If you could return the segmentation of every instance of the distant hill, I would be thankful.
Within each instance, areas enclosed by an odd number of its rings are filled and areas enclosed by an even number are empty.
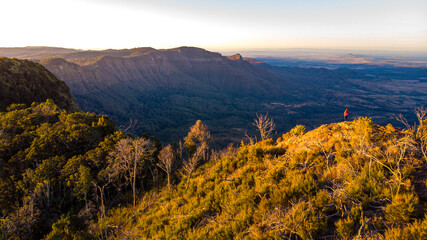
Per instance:
[[[146,90],[161,88],[177,89],[220,90],[236,95],[251,95],[264,97],[284,93],[275,87],[276,83],[286,82],[267,71],[255,67],[244,61],[232,61],[219,54],[196,48],[184,47],[176,49],[160,50],[145,48],[119,51],[115,50],[109,50],[97,52],[92,51],[66,54],[60,59],[45,59],[40,62],[61,78],[66,80],[75,94],[86,94],[91,88],[100,89],[115,85],[125,84],[131,84],[135,87]]]
[[[41,64],[67,83],[81,108],[87,111],[108,114],[120,124],[124,124],[131,119],[137,119],[139,123],[134,130],[139,133],[144,132],[158,136],[163,140],[169,141],[177,139],[185,133],[190,125],[198,119],[203,119],[212,127],[215,137],[220,138],[238,139],[245,134],[241,125],[250,126],[256,112],[263,112],[263,102],[267,99],[293,99],[291,83],[273,74],[269,71],[253,65],[241,59],[230,59],[219,54],[198,48],[188,47],[158,50],[150,48],[141,48],[125,50],[86,51],[62,54],[59,58],[49,58],[40,60]]]
[[[26,60],[13,59],[2,57],[0,60],[0,110],[3,111],[12,103],[23,103],[28,106],[35,102],[43,102],[47,99],[52,99],[60,108],[70,110],[76,108],[76,107],[73,103],[68,86],[45,68],[41,64]]]
[[[39,46],[41,47],[12,47],[8,48],[0,47],[0,56],[31,59],[40,59],[44,58],[48,56],[52,57],[52,55],[67,53],[79,52],[79,50],[73,49],[62,48],[52,47],[45,47]]]

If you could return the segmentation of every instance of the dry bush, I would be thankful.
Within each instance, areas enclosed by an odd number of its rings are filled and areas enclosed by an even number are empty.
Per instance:
[[[260,134],[261,140],[269,139],[272,133],[275,129],[276,124],[274,123],[273,119],[268,116],[268,114],[262,115],[258,115],[257,113],[257,118],[255,119],[253,125],[256,126]]]

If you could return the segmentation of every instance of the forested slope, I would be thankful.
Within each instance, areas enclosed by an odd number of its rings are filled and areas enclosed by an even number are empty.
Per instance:
[[[352,122],[344,122],[325,125],[306,133],[301,125],[296,127],[275,141],[271,139],[253,144],[243,144],[238,148],[231,147],[211,155],[211,159],[199,168],[189,181],[186,177],[170,190],[166,188],[151,191],[140,197],[137,207],[120,207],[112,209],[103,220],[94,225],[96,230],[112,238],[171,239],[382,239],[427,239],[427,224],[425,205],[427,200],[426,181],[426,121],[415,131],[396,129],[392,125],[382,126],[374,125],[369,118],[361,118]]]
[[[105,148],[114,143],[122,134],[118,133],[114,134],[114,124],[105,116],[101,116],[91,113],[69,113],[60,109],[49,99],[46,103],[34,104],[27,109],[23,104],[9,106],[9,111],[0,113],[0,207],[1,211],[0,234],[1,238],[24,239],[39,239],[49,232],[53,223],[64,213],[80,210],[79,200],[87,199],[83,184],[93,184],[89,182],[82,182],[83,175],[90,171],[95,171],[105,165]],[[89,154],[92,158],[92,169],[83,165]],[[96,178],[90,181],[98,182]]]
[[[62,81],[58,79],[50,72],[46,68],[39,64],[32,61],[0,57],[0,110],[5,110],[7,106],[13,103],[23,103],[29,105],[34,102],[42,102],[52,98],[59,107],[69,110],[78,108],[73,103],[68,86]]]

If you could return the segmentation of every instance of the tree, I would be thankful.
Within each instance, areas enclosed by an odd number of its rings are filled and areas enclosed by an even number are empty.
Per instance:
[[[168,185],[168,189],[170,189],[170,176],[173,169],[173,167],[175,159],[175,154],[173,150],[171,145],[170,144],[168,145],[160,151],[159,156],[158,154],[159,161],[157,164],[162,170],[166,172],[167,176]]]
[[[427,161],[427,116],[426,118],[427,113],[427,109],[424,107],[420,107],[415,110],[415,111],[417,118],[419,122],[419,127],[418,125],[416,136],[420,143],[420,145],[421,151],[426,161]]]
[[[112,166],[110,170],[111,176],[120,178],[122,176],[125,180],[124,185],[126,186],[131,185],[133,196],[133,205],[136,206],[136,178],[137,174],[141,169],[142,163],[151,155],[152,151],[152,146],[151,142],[147,139],[143,138],[139,138],[134,140],[130,138],[120,140],[116,145],[116,149],[110,154],[110,162],[111,166]]]
[[[75,195],[79,198],[84,200],[85,202],[85,206],[87,209],[88,203],[87,195],[91,189],[93,178],[90,172],[90,168],[87,167],[83,165],[80,165],[79,170],[79,175],[78,179],[74,188]]]
[[[184,173],[187,177],[187,183],[186,190],[188,189],[190,181],[192,175],[195,171],[200,160],[205,150],[205,146],[201,145],[196,150],[193,155],[190,156],[188,160],[183,162],[183,169]]]
[[[427,161],[427,109],[424,107],[420,107],[414,110],[418,120],[418,127],[416,123],[412,126],[408,123],[407,119],[405,118],[400,114],[397,116],[393,116],[394,119],[404,124],[408,131],[412,133],[416,140],[418,140],[420,145],[420,148],[425,160]]]
[[[187,136],[184,139],[184,144],[185,146],[188,150],[191,156],[193,154],[197,151],[198,147],[199,149],[202,145],[204,147],[203,151],[203,155],[206,161],[206,153],[209,147],[209,142],[211,138],[210,133],[207,126],[203,124],[201,120],[197,120],[195,124],[191,127],[189,132]]]
[[[273,119],[268,116],[268,114],[262,115],[258,115],[257,113],[257,118],[254,119],[254,121],[253,125],[257,127],[260,134],[261,139],[264,140],[270,138],[271,134],[275,129],[276,124],[274,123]]]

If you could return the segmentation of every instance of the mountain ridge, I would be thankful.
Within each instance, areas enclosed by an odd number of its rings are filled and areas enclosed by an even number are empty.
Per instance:
[[[313,68],[274,66],[258,60],[235,54],[227,57],[215,52],[193,47],[181,47],[170,49],[156,49],[148,47],[117,50],[112,49],[97,51],[77,51],[59,54],[46,54],[37,60],[70,86],[71,91],[80,107],[84,110],[109,115],[120,125],[125,125],[130,120],[139,120],[132,132],[158,135],[165,142],[175,141],[196,119],[202,119],[212,126],[212,135],[218,138],[238,141],[246,134],[255,135],[255,129],[250,127],[252,119],[259,113],[269,113],[275,120],[280,131],[288,130],[295,124],[300,123],[313,127],[328,122],[341,120],[343,108],[351,108],[351,116],[368,115],[381,124],[386,123],[387,119],[394,114],[407,114],[427,100],[427,87],[422,69],[386,69],[369,67],[369,71],[345,68],[333,70],[319,67]]]
[[[69,87],[64,82],[60,80],[43,66],[41,64],[26,60],[15,59],[0,57],[0,110],[4,110],[11,104],[24,104],[29,106],[34,102],[43,102],[50,98],[60,107],[67,110],[76,110],[77,108],[73,102]]]

